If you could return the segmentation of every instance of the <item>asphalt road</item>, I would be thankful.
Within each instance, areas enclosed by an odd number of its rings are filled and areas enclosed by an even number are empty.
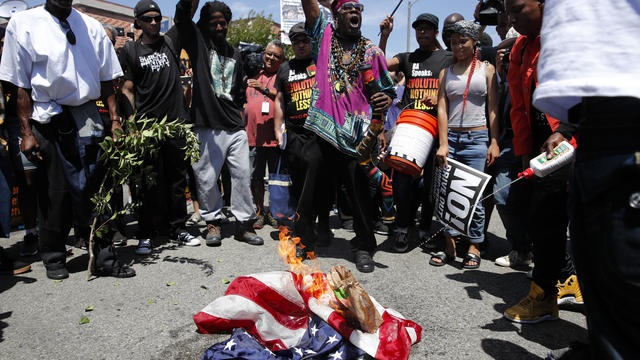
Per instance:
[[[181,247],[166,241],[158,241],[151,256],[139,257],[134,255],[136,240],[130,239],[127,246],[120,248],[120,255],[134,267],[138,275],[130,279],[98,278],[88,282],[86,270],[87,253],[76,248],[67,263],[72,275],[61,283],[46,279],[43,263],[36,257],[32,258],[32,271],[18,276],[0,276],[0,359],[200,359],[206,348],[228,336],[197,334],[192,316],[225,292],[225,280],[254,273],[288,269],[277,254],[277,232],[268,226],[257,232],[265,238],[265,246],[255,247],[232,240],[233,224],[223,228],[224,241],[222,247]],[[560,311],[560,320],[534,325],[517,325],[502,319],[502,312],[528,293],[529,282],[524,272],[496,266],[492,260],[508,251],[499,217],[493,216],[490,228],[490,248],[478,270],[462,270],[460,257],[455,264],[438,268],[427,265],[429,254],[419,248],[405,254],[396,254],[386,250],[385,236],[377,236],[380,247],[374,258],[378,268],[371,274],[358,273],[351,261],[348,240],[355,234],[334,228],[335,239],[331,247],[318,249],[320,263],[324,271],[337,264],[352,269],[367,291],[382,304],[395,309],[423,327],[422,340],[412,348],[410,359],[541,359],[551,349],[566,347],[573,341],[586,341],[586,318],[576,309]],[[1,246],[16,255],[23,232],[15,232],[9,240],[2,240]],[[90,319],[88,324],[78,324],[83,315]],[[93,305],[93,312],[84,310]]]

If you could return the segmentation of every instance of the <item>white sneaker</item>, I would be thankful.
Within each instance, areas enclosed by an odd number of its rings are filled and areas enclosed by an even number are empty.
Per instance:
[[[187,246],[199,246],[201,243],[200,239],[197,238],[187,232],[183,232],[179,234],[177,239],[179,243],[180,243]]]
[[[199,212],[197,213],[193,213],[187,220],[185,224],[187,226],[195,226],[201,223],[204,223],[204,219],[201,216]]]
[[[513,267],[517,266],[530,265],[532,261],[532,256],[530,252],[526,253],[527,254],[521,255],[517,250],[512,250],[509,254],[498,258],[495,260],[495,264],[499,266],[508,267]]]
[[[112,242],[114,246],[125,246],[127,243],[127,238],[118,231],[117,231],[113,234],[112,238]]]
[[[149,239],[140,239],[136,248],[135,253],[137,255],[147,255],[151,254],[152,250],[151,247],[151,240]]]

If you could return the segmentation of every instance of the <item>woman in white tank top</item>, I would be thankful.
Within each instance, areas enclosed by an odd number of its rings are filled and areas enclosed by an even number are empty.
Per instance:
[[[447,158],[453,159],[480,171],[484,171],[485,166],[490,166],[500,154],[497,141],[499,132],[497,113],[497,81],[494,68],[491,64],[478,61],[476,46],[481,33],[480,26],[472,22],[463,20],[454,24],[451,39],[451,46],[454,58],[454,65],[441,71],[439,79],[438,106],[438,120],[439,146],[436,157],[441,166],[447,166]],[[468,232],[470,236],[463,236],[470,242],[469,251],[463,259],[463,268],[472,269],[479,267],[480,261],[478,244],[484,241],[484,210],[482,203],[478,203]],[[429,263],[435,266],[441,266],[455,259],[455,244],[454,237],[461,233],[446,227],[447,240],[445,252],[439,252],[432,257]],[[489,121],[489,128],[487,128],[486,109],[488,109]]]

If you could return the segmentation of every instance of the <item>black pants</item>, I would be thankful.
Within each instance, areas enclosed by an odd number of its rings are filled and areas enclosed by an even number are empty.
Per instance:
[[[49,124],[32,123],[34,135],[38,143],[43,160],[39,163],[36,175],[36,182],[38,201],[38,214],[40,230],[39,239],[40,255],[46,268],[54,270],[64,267],[66,263],[66,254],[65,243],[73,222],[86,231],[90,225],[92,210],[90,198],[98,189],[105,171],[98,161],[100,150],[96,142],[86,142],[78,136],[77,129],[66,113],[54,116]],[[96,258],[96,270],[108,270],[118,265],[115,250],[111,244],[109,236],[101,239],[96,237],[94,251]],[[77,234],[86,238],[89,234]]]
[[[592,359],[637,359],[637,342],[640,337],[640,316],[637,308],[640,296],[640,141],[640,100],[635,98],[587,98],[569,112],[569,120],[579,125],[578,145],[571,191],[572,224],[571,229],[575,260],[581,289],[585,303]]]
[[[563,280],[574,272],[572,259],[566,253],[568,217],[567,203],[568,199],[567,184],[571,171],[570,166],[566,166],[543,178],[534,178],[530,180],[529,187],[527,226],[533,243],[533,252],[535,264],[533,272],[533,280],[538,285],[548,294],[553,295],[557,294],[556,284],[559,279]]]
[[[426,231],[431,229],[432,218],[434,210],[434,202],[431,193],[431,189],[433,178],[433,173],[435,158],[435,152],[432,151],[427,158],[422,177],[414,178],[409,175],[395,170],[393,176],[393,193],[396,210],[395,224],[396,228],[407,228],[413,225],[418,207],[422,204],[420,228]]]
[[[369,182],[364,170],[357,159],[342,153],[326,141],[318,138],[318,143],[321,149],[323,158],[327,163],[331,170],[331,174],[337,178],[339,182],[345,185],[352,209],[352,213],[354,220],[354,228],[356,236],[352,241],[352,247],[356,250],[362,250],[374,253],[376,246],[376,241],[373,229],[373,220],[371,216],[371,211],[373,204],[369,191]]]
[[[315,240],[314,225],[316,217],[321,226],[328,226],[329,213],[332,205],[332,180],[328,173],[332,170],[327,167],[316,135],[307,131],[297,131],[288,128],[287,133],[288,137],[286,150],[288,170],[292,180],[292,194],[297,201],[297,218],[295,224],[295,231],[309,251],[315,250]]]
[[[174,237],[185,231],[185,221],[187,213],[185,193],[187,182],[186,176],[187,170],[183,152],[184,140],[175,138],[171,138],[162,143],[156,158],[148,160],[148,164],[152,164],[157,175],[155,186],[147,186],[144,192],[142,205],[139,217],[139,238],[153,238],[156,234],[156,228],[154,218],[158,213],[158,209],[166,209],[167,222],[169,226],[169,234]]]

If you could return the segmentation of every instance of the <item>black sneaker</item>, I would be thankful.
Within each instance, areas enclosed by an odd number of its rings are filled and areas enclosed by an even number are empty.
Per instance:
[[[5,275],[17,275],[28,271],[32,268],[29,264],[19,260],[14,259],[5,254],[3,249],[0,247],[0,274]]]
[[[38,251],[38,235],[34,233],[24,235],[22,246],[20,250],[19,255],[24,257],[37,255]]]
[[[387,225],[386,225],[381,221],[377,221],[374,225],[374,231],[376,234],[383,235],[388,235],[389,233],[389,229]]]
[[[345,230],[350,231],[354,231],[353,222],[353,220],[351,219],[349,219],[342,222],[341,227]]]

